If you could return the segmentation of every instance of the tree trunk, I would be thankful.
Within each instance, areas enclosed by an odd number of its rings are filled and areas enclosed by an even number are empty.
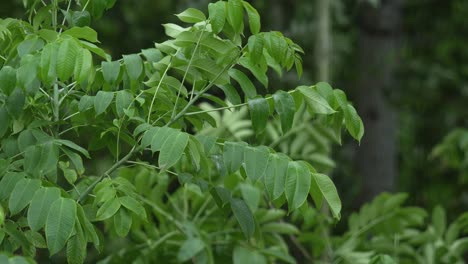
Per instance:
[[[362,192],[361,201],[366,201],[383,191],[390,191],[394,188],[397,176],[397,113],[388,102],[384,92],[398,86],[395,76],[395,71],[398,64],[398,55],[400,50],[401,16],[401,0],[382,0],[376,8],[368,4],[363,4],[360,16],[360,33],[358,45],[358,69],[356,102],[358,111],[362,116],[366,131],[365,135],[357,152],[356,160],[358,172],[362,179]]]

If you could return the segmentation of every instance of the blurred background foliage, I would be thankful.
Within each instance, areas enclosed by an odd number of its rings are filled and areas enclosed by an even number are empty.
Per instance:
[[[278,30],[301,45],[307,53],[304,57],[304,74],[300,83],[321,82],[320,67],[328,67],[330,73],[325,77],[336,87],[345,90],[356,104],[359,113],[364,115],[366,132],[360,149],[349,137],[342,142],[343,148],[334,149],[330,134],[313,125],[289,137],[283,144],[275,143],[274,123],[270,124],[269,141],[277,147],[294,156],[294,151],[303,158],[330,170],[344,203],[344,219],[352,211],[381,191],[401,191],[409,193],[409,203],[431,209],[439,204],[445,207],[450,220],[468,209],[468,154],[468,133],[463,128],[468,128],[468,48],[468,2],[464,0],[306,0],[254,0],[250,2],[258,9],[263,19],[262,24],[265,30]],[[137,52],[165,39],[163,24],[177,21],[174,15],[191,6],[205,11],[209,0],[117,0],[115,6],[103,17],[92,22],[93,26],[99,33],[102,44],[115,58],[125,54]],[[199,131],[206,134],[216,133],[233,137],[247,138],[251,135],[249,131],[244,131],[242,112],[236,116],[227,111],[224,117],[218,116],[217,121],[226,123],[225,131]],[[20,17],[23,13],[21,0],[2,0],[0,4],[0,17]],[[285,76],[282,81],[272,81],[269,92],[279,89],[290,89],[298,85]],[[329,51],[326,55],[318,48],[324,40],[320,32],[324,32]],[[320,10],[322,1],[328,4],[326,16]],[[336,232],[346,227],[346,221],[341,221]],[[321,55],[327,64],[319,63]],[[321,22],[326,21],[325,32]],[[362,175],[372,175],[371,180]]]

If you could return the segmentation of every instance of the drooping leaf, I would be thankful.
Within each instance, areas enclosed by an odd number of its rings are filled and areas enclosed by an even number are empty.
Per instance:
[[[123,206],[132,212],[137,216],[140,218],[145,220],[147,216],[146,217],[146,212],[142,204],[135,199],[129,196],[122,196],[124,197],[119,197],[120,202],[122,205]]]
[[[78,44],[73,38],[67,38],[60,44],[57,56],[57,69],[56,67],[58,77],[63,81],[67,81],[72,75],[74,71],[75,65],[76,56],[80,53],[80,48]]]
[[[289,210],[292,211],[298,208],[305,202],[310,190],[311,182],[311,175],[309,169],[299,162],[295,161],[290,161],[288,165],[286,182],[285,185],[285,190],[286,198],[288,202]]]
[[[107,108],[108,108],[112,101],[114,96],[114,92],[99,91],[96,95],[94,99],[94,106],[96,114],[96,115],[100,115],[101,113],[105,112]]]
[[[3,66],[0,70],[0,90],[4,92],[3,93],[8,95],[15,89],[16,85],[17,78],[16,76],[17,72],[16,69],[15,69],[10,66]]]
[[[249,147],[245,147],[244,158],[245,169],[247,176],[254,182],[264,176],[269,160],[269,156],[270,154],[267,147],[253,147],[247,146]]]
[[[277,199],[284,193],[287,173],[289,161],[289,159],[286,155],[282,154],[270,154],[270,160],[268,161],[268,165],[266,169],[265,174],[264,181],[266,190],[271,200]]]
[[[103,61],[101,64],[102,73],[105,81],[110,84],[115,84],[119,77],[120,71],[120,62],[118,61]]]
[[[35,192],[30,205],[27,215],[28,223],[31,228],[31,230],[36,231],[40,230],[45,225],[48,214],[51,206],[56,200],[60,198],[60,189],[52,187],[48,187],[46,188],[41,188]]]
[[[253,63],[257,63],[262,60],[261,59],[263,55],[264,45],[264,38],[260,35],[253,35],[249,37],[248,42],[248,47],[250,58]]]
[[[223,155],[224,165],[229,173],[232,173],[237,171],[241,166],[244,160],[244,153],[245,147],[248,145],[244,142],[225,142],[224,144]]]
[[[242,72],[236,69],[229,69],[229,74],[232,78],[238,82],[242,90],[246,96],[246,97],[250,99],[255,97],[257,94],[256,88],[255,87],[248,77]]]
[[[305,86],[300,86],[296,88],[301,92],[301,93],[304,97],[305,100],[314,113],[321,114],[331,114],[335,113],[335,111],[329,104],[314,88],[315,87]]]
[[[248,104],[250,113],[250,117],[252,121],[252,124],[253,128],[257,135],[263,133],[266,127],[270,111],[269,105],[266,99],[261,97],[259,97],[249,100],[248,99]]]
[[[132,94],[125,90],[121,90],[116,93],[116,103],[115,101],[116,106],[116,110],[119,117],[122,117],[124,114],[124,110],[126,110],[131,104],[133,100],[133,98]]]
[[[230,204],[235,217],[239,224],[246,238],[249,238],[254,234],[255,230],[255,221],[252,213],[247,205],[243,200],[235,198],[231,200]]]
[[[178,261],[183,262],[185,262],[191,259],[195,256],[205,248],[205,244],[204,243],[201,239],[193,237],[190,237],[183,243],[178,252],[177,257]]]
[[[360,142],[364,134],[364,127],[363,122],[352,105],[348,104],[344,111],[345,123],[347,131],[351,134],[353,138],[354,138]]]
[[[136,54],[132,54],[130,55],[124,55],[123,57],[127,72],[127,73],[131,80],[138,80],[141,75],[143,71],[143,64],[142,60],[140,56]]]
[[[17,118],[22,114],[25,103],[26,98],[24,92],[19,88],[13,90],[13,91],[8,98],[6,104],[7,109],[10,114],[10,115]]]
[[[193,8],[189,8],[184,11],[183,12],[176,15],[181,21],[188,23],[197,23],[206,20],[206,18],[204,14],[200,10]]]
[[[176,164],[181,157],[188,143],[189,138],[188,134],[181,132],[177,132],[169,135],[167,139],[163,144],[161,148],[161,152],[160,153],[158,162],[160,167],[167,169],[171,167]]]
[[[231,85],[229,84],[225,84],[227,85],[222,85],[218,87],[225,93],[226,99],[234,105],[239,104],[241,104],[241,100],[239,95],[235,88]]]
[[[102,204],[100,208],[98,210],[96,214],[96,219],[100,221],[105,220],[115,215],[115,214],[119,209],[121,206],[120,200],[115,198],[111,198]]]
[[[278,90],[273,96],[274,101],[275,105],[275,111],[279,114],[281,122],[281,126],[283,133],[285,133],[291,129],[294,117],[296,110],[294,98],[288,93],[281,90]]]
[[[249,3],[245,1],[242,1],[244,7],[247,13],[249,22],[250,30],[252,34],[258,34],[260,31],[261,25],[260,20],[260,16],[257,10]]]
[[[0,200],[4,200],[8,198],[16,184],[25,177],[25,173],[13,172],[7,172],[3,177],[0,182]]]
[[[90,51],[86,49],[81,49],[81,52],[78,53],[76,58],[76,62],[74,72],[74,76],[76,80],[80,83],[82,83],[88,80],[90,75],[93,68],[93,66],[92,55]]]
[[[217,1],[219,2],[211,3],[208,5],[209,17],[213,32],[217,34],[223,30],[225,24],[226,18],[226,6],[225,2],[221,1]]]
[[[50,85],[56,79],[57,75],[56,69],[57,67],[57,56],[59,48],[59,44],[57,42],[53,42],[48,44],[43,48],[43,49],[41,53],[41,59],[39,65],[40,71],[40,75],[41,79],[45,84]]]
[[[63,32],[63,35],[67,35],[75,37],[75,38],[82,39],[86,40],[90,42],[97,43],[98,41],[97,36],[97,32],[93,29],[87,26],[83,27],[73,27]]]
[[[240,65],[249,70],[262,85],[266,88],[268,87],[268,78],[266,74],[266,69],[264,70],[253,63],[250,59],[244,57],[239,60]]]
[[[80,153],[85,156],[85,157],[90,158],[89,152],[84,148],[69,140],[60,139],[56,139],[53,141],[61,145],[67,146],[67,147],[76,151]]]
[[[40,188],[41,184],[41,180],[31,179],[21,179],[15,186],[11,194],[9,201],[9,206],[10,212],[13,216],[18,213],[26,207],[31,201],[36,191]]]
[[[86,256],[87,251],[86,250],[87,240],[86,242],[85,237],[82,228],[76,222],[75,226],[76,234],[71,237],[68,242],[66,251],[67,253],[67,260],[69,264],[81,264],[85,262]]]
[[[125,237],[129,233],[132,223],[132,218],[128,211],[125,209],[121,208],[114,216],[113,218],[114,222],[114,227],[117,234],[121,237]]]
[[[63,248],[73,232],[73,228],[75,224],[76,214],[76,203],[74,200],[66,198],[58,198],[51,206],[47,218],[45,226],[45,231],[47,243],[48,248],[51,255],[53,255],[57,253]]]
[[[329,177],[326,175],[318,173],[312,173],[312,187],[311,192],[319,191],[320,193],[314,195],[321,195],[325,201],[326,201],[330,208],[334,217],[340,219],[340,213],[342,205],[340,200],[335,186]]]
[[[235,33],[238,34],[242,32],[243,30],[243,18],[244,18],[242,1],[240,0],[229,0],[227,4],[227,20],[232,27]]]

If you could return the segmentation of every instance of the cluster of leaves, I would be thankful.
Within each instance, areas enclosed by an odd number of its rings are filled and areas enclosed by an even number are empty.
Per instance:
[[[281,133],[291,131],[295,114],[301,109],[306,110],[312,119],[321,119],[339,142],[343,127],[359,141],[364,131],[361,120],[343,92],[324,83],[260,96],[256,84],[268,87],[268,69],[280,73],[295,66],[300,76],[302,72],[301,48],[278,32],[260,32],[260,16],[249,3],[239,0],[221,1],[208,5],[209,17],[192,7],[177,15],[187,28],[174,24],[164,24],[169,39],[137,54],[123,55],[122,59],[114,60],[99,47],[97,33],[88,26],[92,17],[97,18],[116,1],[111,0],[65,1],[42,1],[23,1],[30,11],[29,22],[10,19],[0,20],[0,138],[0,250],[34,257],[37,249],[47,249],[52,257],[65,247],[68,263],[83,263],[87,254],[87,244],[92,243],[98,251],[103,251],[109,242],[104,236],[126,236],[130,233],[140,244],[132,250],[149,251],[147,259],[163,257],[153,250],[162,243],[177,253],[176,258],[180,263],[191,259],[200,263],[213,263],[219,258],[231,256],[236,264],[255,257],[260,264],[277,258],[292,263],[286,244],[278,239],[282,233],[297,233],[295,227],[278,221],[286,212],[270,208],[272,202],[278,207],[287,202],[290,212],[308,206],[307,197],[311,196],[317,207],[327,203],[335,218],[339,218],[341,205],[336,189],[329,178],[304,161],[294,160],[267,147],[192,133],[217,124],[208,112],[248,107],[254,133],[260,140],[271,117],[279,117]],[[207,235],[216,237],[230,219],[233,232],[225,255],[215,252]],[[93,170],[95,158],[102,155],[116,161],[106,170]],[[210,218],[210,214],[217,214],[217,230],[197,228]],[[185,205],[180,220],[169,209],[176,208],[179,200]],[[218,107],[207,111],[195,105],[202,99]],[[245,40],[244,21],[249,23],[250,37]],[[213,94],[223,91],[229,104]],[[176,190],[169,188],[174,178],[179,182]],[[98,223],[105,223],[105,232],[98,228]],[[271,231],[273,238],[263,235]],[[173,236],[177,243],[168,243]],[[187,192],[195,193],[188,198]]]
[[[434,208],[430,220],[426,220],[428,214],[423,208],[403,206],[404,201],[408,198],[406,194],[393,194],[383,193],[370,203],[363,206],[359,212],[352,214],[349,220],[349,228],[347,234],[337,239],[334,246],[334,257],[337,263],[464,263],[464,255],[468,249],[468,214],[463,214],[448,225],[444,208],[438,206]]]

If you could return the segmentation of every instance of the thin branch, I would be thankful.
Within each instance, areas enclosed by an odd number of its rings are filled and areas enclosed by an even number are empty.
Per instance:
[[[137,149],[135,145],[129,153],[120,160],[117,162],[110,168],[105,172],[89,186],[88,187],[79,197],[77,201],[79,203],[81,203],[92,191],[98,183],[102,181],[105,177],[107,177],[113,172],[130,159],[139,149]]]

